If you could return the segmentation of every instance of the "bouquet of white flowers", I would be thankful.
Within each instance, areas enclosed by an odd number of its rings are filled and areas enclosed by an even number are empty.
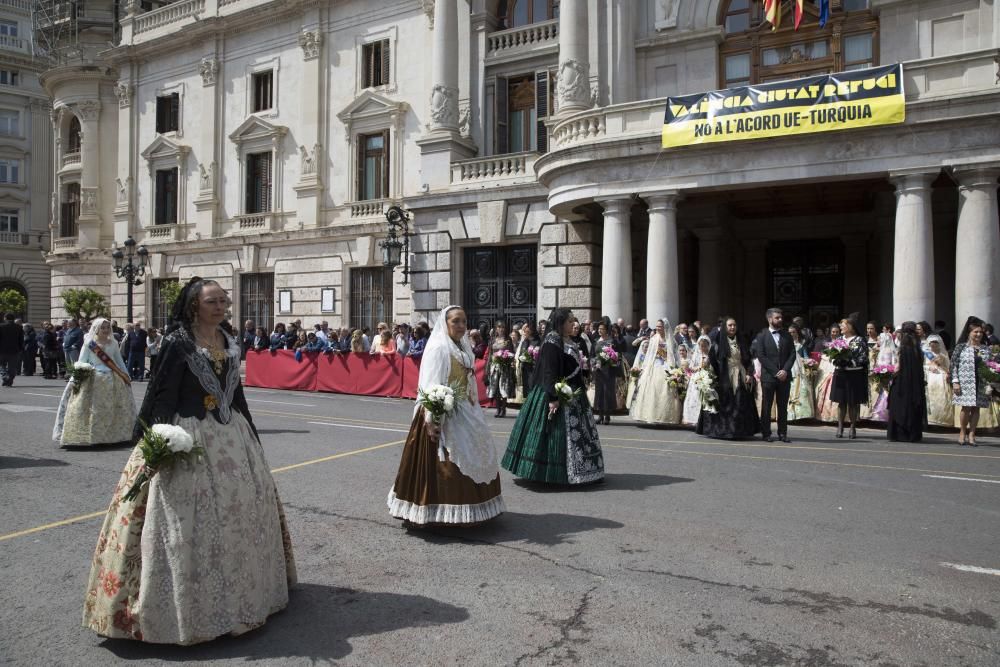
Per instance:
[[[76,362],[67,366],[67,371],[70,376],[70,380],[72,383],[72,390],[74,394],[79,392],[82,386],[83,382],[92,377],[95,371],[95,367],[91,364],[84,362]]]
[[[554,388],[561,408],[582,394],[579,389],[575,390],[571,387],[567,380],[561,379],[555,383]],[[551,419],[553,415],[549,414],[549,419]]]
[[[667,376],[668,386],[676,391],[678,398],[682,401],[686,399],[687,385],[687,379],[685,371],[681,368],[677,367],[668,367],[665,371]]]
[[[456,391],[454,387],[436,384],[424,389],[418,389],[418,403],[424,407],[426,414],[430,416],[430,421],[439,426],[445,417],[454,410]]]
[[[712,370],[707,368],[702,368],[695,373],[692,378],[695,387],[699,394],[701,409],[710,413],[717,413],[719,398],[718,394],[715,388],[715,376]]]
[[[143,469],[132,486],[122,498],[126,501],[130,501],[137,497],[143,487],[148,485],[152,478],[160,468],[173,464],[175,460],[193,457],[200,458],[204,453],[204,449],[195,445],[192,435],[180,426],[168,424],[154,424],[151,428],[143,424],[144,434],[138,444],[143,455],[145,463]]]

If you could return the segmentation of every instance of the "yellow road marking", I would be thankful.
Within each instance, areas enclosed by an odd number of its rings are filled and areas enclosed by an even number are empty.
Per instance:
[[[950,471],[931,470],[892,466],[814,460],[726,453],[638,447],[621,445],[606,445],[607,448],[627,449],[654,453],[651,455],[687,454],[701,456],[775,461],[846,467],[848,467],[926,473],[945,474],[1000,479],[999,475],[990,475],[979,473],[969,473]]]
[[[272,473],[278,473],[306,466],[333,460],[349,456],[368,452],[404,443],[405,439],[390,442],[351,451],[336,454],[277,468],[271,470]],[[104,510],[59,521],[16,532],[0,535],[0,542],[54,528],[107,515],[107,510]]]

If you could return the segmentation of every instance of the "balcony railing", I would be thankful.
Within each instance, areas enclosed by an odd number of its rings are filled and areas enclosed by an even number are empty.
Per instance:
[[[452,185],[469,184],[480,184],[492,181],[508,181],[520,179],[534,180],[533,164],[538,157],[538,153],[529,152],[483,157],[459,161],[452,163]]]
[[[274,216],[271,212],[263,213],[247,214],[236,216],[236,228],[241,231],[248,232],[255,232],[272,231]]]
[[[62,161],[62,166],[66,166],[72,164],[81,163],[81,155],[80,151],[75,151],[73,152],[64,153]]]
[[[54,239],[53,244],[54,251],[76,249],[78,241],[78,236],[73,236],[69,237],[62,237]]]
[[[495,32],[487,36],[487,57],[498,57],[510,54],[533,51],[540,47],[558,46],[558,19],[554,19],[516,28]]]
[[[9,245],[28,245],[29,241],[29,234],[20,232],[0,232],[0,244]]]
[[[30,42],[23,38],[0,35],[0,49],[15,51],[23,53],[30,53]]]
[[[377,217],[383,215],[389,202],[389,199],[379,199],[377,200],[370,200],[352,203],[350,206],[350,212],[351,218],[356,218]]]
[[[181,20],[185,18],[201,14],[205,8],[205,0],[181,0],[154,10],[137,15],[134,22],[133,32],[137,35]]]
[[[179,240],[184,240],[185,236],[184,231],[188,225],[174,224],[159,224],[146,228],[147,242],[165,242]]]
[[[30,15],[32,11],[32,2],[29,0],[0,0],[0,6],[6,6],[23,12]]]

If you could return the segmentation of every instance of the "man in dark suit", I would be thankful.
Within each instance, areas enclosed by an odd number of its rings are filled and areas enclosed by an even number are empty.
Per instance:
[[[13,313],[8,313],[5,317],[5,321],[0,327],[0,375],[3,387],[11,387],[19,369],[24,343],[24,332],[22,327],[17,324]]]
[[[140,381],[144,378],[145,372],[145,356],[148,338],[148,332],[142,327],[142,323],[140,320],[127,335],[128,347],[128,353],[127,362],[131,379]]]
[[[791,373],[795,363],[795,349],[793,340],[783,328],[783,313],[779,308],[769,308],[766,314],[769,326],[761,331],[753,342],[751,352],[761,363],[761,386],[762,390],[761,423],[762,437],[769,442],[773,442],[774,438],[771,433],[771,412],[773,403],[777,400],[778,423],[777,427],[778,439],[785,443],[790,442],[787,435],[787,410],[791,385]]]

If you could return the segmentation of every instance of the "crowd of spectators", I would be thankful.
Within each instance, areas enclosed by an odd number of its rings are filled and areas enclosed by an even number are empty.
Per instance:
[[[377,323],[374,334],[369,327],[357,328],[331,328],[327,320],[308,328],[304,327],[301,320],[296,320],[287,325],[283,322],[276,323],[270,333],[251,320],[246,320],[240,337],[244,359],[247,351],[286,350],[309,352],[340,353],[398,354],[418,358],[422,356],[430,328],[428,322],[420,322],[415,325]]]

